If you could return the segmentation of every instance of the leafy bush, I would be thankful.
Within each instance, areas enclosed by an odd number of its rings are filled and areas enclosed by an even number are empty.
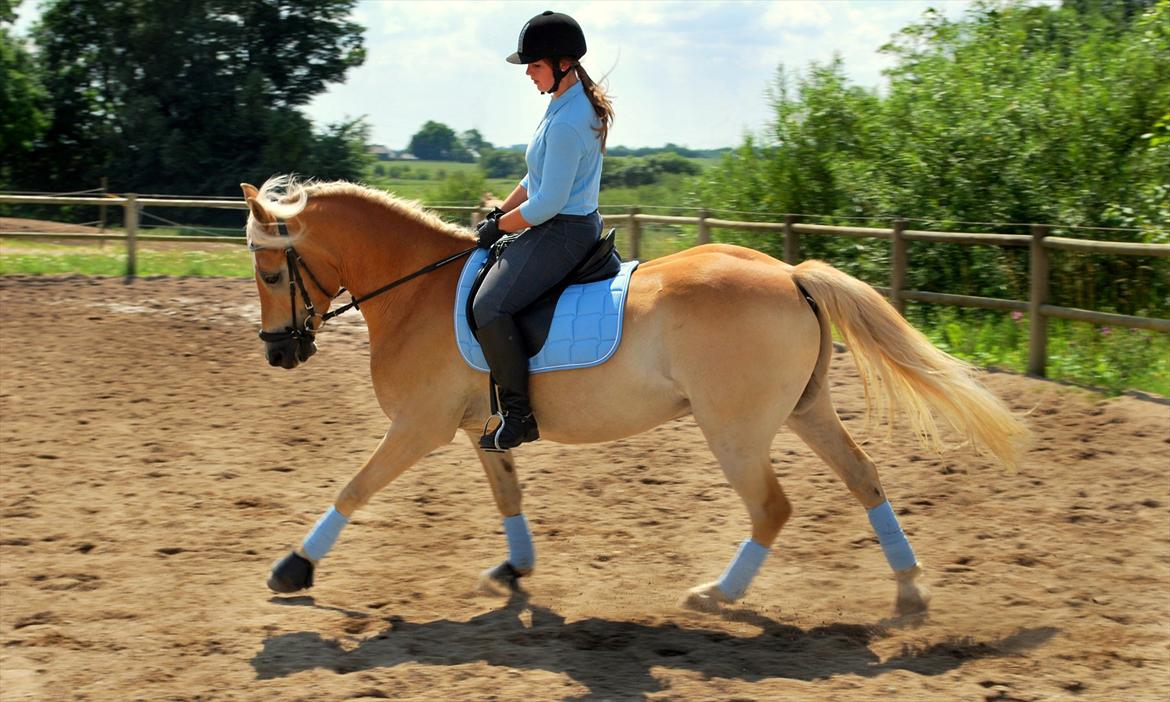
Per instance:
[[[476,171],[460,171],[445,177],[441,184],[428,195],[425,200],[426,204],[473,205],[478,204],[483,194],[487,189],[486,181],[482,174]]]
[[[527,171],[527,167],[524,154],[516,151],[506,150],[486,149],[481,156],[479,163],[487,178],[514,178],[518,179],[524,176]]]
[[[1070,226],[1053,235],[1145,242],[1166,240],[1170,209],[1170,139],[1164,139],[1170,98],[1170,0],[1153,3],[1076,2],[1057,7],[977,2],[960,22],[929,11],[922,22],[902,30],[884,50],[896,58],[886,96],[848,84],[840,58],[793,76],[781,67],[770,92],[775,116],[764,134],[749,139],[701,177],[700,201],[732,211],[827,214],[815,221],[889,227],[893,217],[911,217],[909,228],[960,231],[986,231],[978,222],[1035,222]],[[1054,303],[1136,314],[1170,313],[1170,264],[1169,260],[1054,254],[1051,273]],[[987,247],[911,244],[909,284],[918,289],[1021,299],[1026,294],[1027,258],[1018,251]],[[884,267],[889,245],[828,237],[801,237],[801,256],[826,258],[855,274]],[[761,234],[735,234],[733,239],[778,254],[778,240]],[[1087,232],[1070,227],[1133,227],[1136,231]],[[1029,233],[1024,226],[992,229],[1003,233]]]

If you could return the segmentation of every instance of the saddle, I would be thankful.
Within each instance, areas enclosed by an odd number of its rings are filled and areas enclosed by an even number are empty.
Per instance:
[[[526,351],[529,357],[536,355],[545,346],[560,297],[569,286],[593,283],[613,278],[622,271],[622,260],[615,246],[616,229],[611,228],[594,246],[590,253],[560,282],[514,317],[522,335]],[[464,312],[473,336],[478,331],[472,310],[472,304],[488,270],[496,261],[507,244],[503,246],[493,246],[478,272],[467,296]]]

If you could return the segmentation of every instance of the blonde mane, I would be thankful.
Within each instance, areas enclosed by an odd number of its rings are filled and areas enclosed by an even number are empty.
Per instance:
[[[448,223],[416,201],[401,198],[387,192],[359,184],[345,181],[316,182],[311,180],[301,181],[294,175],[279,175],[269,178],[261,187],[256,199],[266,212],[279,219],[290,219],[301,213],[311,197],[340,195],[357,197],[385,207],[405,219],[435,230],[465,239],[471,234],[465,227]],[[248,242],[255,247],[269,247],[282,248],[303,236],[305,232],[303,228],[294,232],[290,230],[288,239],[265,227],[250,215],[246,227]]]

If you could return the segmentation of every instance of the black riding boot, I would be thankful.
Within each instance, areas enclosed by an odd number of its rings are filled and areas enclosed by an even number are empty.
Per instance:
[[[499,391],[501,409],[500,424],[494,431],[484,434],[480,440],[480,448],[490,451],[503,451],[539,438],[539,432],[530,404],[528,394],[528,358],[520,332],[512,317],[505,315],[478,329],[477,336]]]

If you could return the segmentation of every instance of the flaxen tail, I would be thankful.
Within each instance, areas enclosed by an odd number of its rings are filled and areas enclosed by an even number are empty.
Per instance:
[[[875,406],[893,422],[893,409],[900,407],[906,412],[913,430],[936,450],[941,448],[940,432],[932,410],[979,448],[985,448],[1011,469],[1016,466],[1029,433],[1018,418],[976,379],[974,368],[936,348],[914,328],[871,286],[820,261],[810,260],[795,266],[794,277],[815,301],[824,308],[840,332],[854,359],[864,381],[868,411]]]

